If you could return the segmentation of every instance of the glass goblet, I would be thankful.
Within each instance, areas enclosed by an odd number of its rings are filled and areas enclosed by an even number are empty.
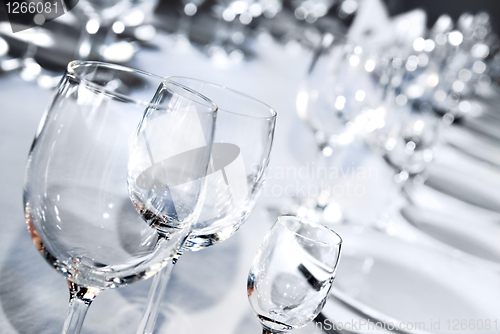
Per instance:
[[[197,251],[224,241],[233,235],[247,219],[253,210],[263,182],[271,151],[277,113],[265,104],[246,95],[225,87],[195,79],[180,77],[169,77],[168,81],[177,82],[206,96],[217,103],[218,107],[215,136],[212,147],[212,160],[205,180],[207,189],[200,215],[189,236],[179,253],[186,251]],[[153,333],[162,298],[176,259],[158,274],[153,280],[146,307],[137,333]]]
[[[166,265],[184,241],[189,231],[189,221],[167,234],[145,223],[137,213],[129,197],[127,185],[129,145],[144,114],[148,115],[151,111],[174,114],[193,109],[200,115],[197,128],[191,123],[178,120],[166,145],[181,148],[193,135],[193,129],[202,129],[207,139],[211,143],[217,107],[210,100],[176,83],[164,81],[161,77],[126,67],[96,62],[73,61],[69,64],[40,125],[28,158],[24,188],[24,202],[26,221],[33,241],[43,258],[67,279],[70,290],[70,306],[62,333],[79,333],[88,308],[98,293],[105,289],[123,286],[152,276]],[[195,211],[198,203],[194,200],[183,204],[184,212]],[[205,160],[193,158],[205,172],[210,160],[205,153]],[[199,187],[191,193],[196,198],[200,198],[203,190]]]
[[[109,25],[127,9],[131,6],[131,0],[108,0],[104,1],[88,0],[81,0],[75,12],[84,23],[78,43],[75,52],[75,58],[80,59],[87,60],[100,57],[95,49],[97,44],[97,33],[103,28],[100,26],[104,24]]]
[[[117,34],[114,23],[126,23],[130,20],[135,26],[141,23],[145,20],[146,16],[151,14],[159,0],[80,0],[75,12],[83,23],[79,40],[75,52],[75,58],[85,60],[105,60],[123,63],[129,60],[133,54],[133,47],[125,49],[113,47],[117,39]]]
[[[315,55],[305,82],[299,91],[296,101],[297,113],[314,131],[319,148],[325,156],[331,156],[334,150],[351,142],[354,136],[362,130],[365,118],[359,116],[368,114],[372,116],[374,110],[377,110],[384,100],[384,90],[387,86],[390,78],[387,69],[387,60],[382,59],[379,53],[348,42],[336,42],[331,44],[334,38],[328,39],[328,34],[323,39],[328,46]]]
[[[300,208],[301,215],[312,217],[324,216],[328,220],[348,219],[354,215],[344,200],[335,195],[335,189],[338,184],[338,179],[321,176],[323,171],[339,170],[348,164],[347,160],[354,147],[365,147],[364,138],[372,132],[383,126],[387,112],[386,101],[391,92],[391,80],[394,70],[388,56],[375,50],[369,50],[348,41],[334,41],[332,34],[324,34],[322,48],[314,57],[307,76],[297,95],[296,102],[297,114],[313,129],[319,152],[315,165],[317,179],[313,180],[319,190],[316,195],[297,195],[296,201]],[[329,207],[338,213],[328,218]]]
[[[425,171],[429,163],[434,159],[435,152],[435,146],[439,139],[439,131],[442,123],[433,113],[427,105],[415,105],[411,104],[398,111],[394,117],[398,120],[384,130],[385,134],[381,136],[384,140],[382,151],[383,159],[394,169],[395,173],[394,180],[399,184],[403,184],[407,181],[409,177],[413,178]],[[391,119],[388,119],[388,124],[390,124]]]
[[[280,333],[303,327],[320,313],[324,306],[333,282],[340,257],[342,240],[340,236],[325,226],[293,216],[285,215],[279,217],[263,241],[255,257],[248,276],[247,289],[248,298],[263,327],[263,334]]]

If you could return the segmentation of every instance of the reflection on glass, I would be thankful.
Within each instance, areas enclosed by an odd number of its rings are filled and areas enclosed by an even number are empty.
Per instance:
[[[263,182],[271,151],[277,114],[274,110],[262,102],[226,87],[194,79],[179,77],[170,77],[167,81],[181,84],[208,97],[218,104],[218,111],[215,136],[212,147],[210,164],[206,177],[206,191],[204,203],[187,241],[183,246],[179,254],[185,251],[197,251],[224,241],[233,235],[249,217],[253,210]],[[154,278],[143,317],[139,326],[138,333],[152,333],[162,298],[175,261]],[[165,203],[159,203],[160,210]]]
[[[247,285],[247,293],[251,304],[263,327],[264,334],[285,332],[303,327],[320,313],[324,306],[333,282],[340,257],[342,240],[337,234],[323,225],[292,216],[280,216],[266,236],[255,257],[249,273]]]
[[[123,286],[152,276],[170,261],[184,241],[189,231],[189,226],[181,226],[166,233],[162,233],[144,222],[135,210],[130,200],[127,185],[127,164],[129,156],[129,145],[146,110],[161,113],[182,113],[180,106],[192,107],[207,116],[206,136],[209,142],[213,135],[216,106],[204,97],[172,82],[163,82],[163,78],[133,69],[105,63],[75,61],[70,63],[42,121],[28,158],[24,188],[24,202],[26,219],[33,242],[44,258],[67,279],[70,289],[70,308],[62,333],[79,333],[87,310],[97,294],[105,289]],[[172,147],[183,145],[190,138],[192,129],[185,123],[179,123],[168,145]],[[187,211],[195,209],[195,200],[182,207]],[[199,167],[206,170],[209,162],[205,158],[205,165]],[[192,192],[194,199],[201,197],[197,193]]]

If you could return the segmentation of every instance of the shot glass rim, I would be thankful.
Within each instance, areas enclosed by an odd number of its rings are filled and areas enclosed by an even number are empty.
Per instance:
[[[290,214],[285,214],[279,216],[275,222],[282,226],[290,232],[304,239],[309,240],[316,243],[327,245],[342,245],[343,241],[340,235],[327,226],[323,224],[304,218],[300,217]],[[338,242],[326,242],[314,239],[308,237],[298,233],[292,230],[287,226],[283,223],[283,219],[288,219],[292,218],[300,221],[304,221],[311,225],[322,228],[329,232],[333,233],[338,239]]]

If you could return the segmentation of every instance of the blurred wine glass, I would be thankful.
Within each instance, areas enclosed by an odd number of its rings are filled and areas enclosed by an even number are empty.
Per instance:
[[[308,23],[314,23],[320,18],[326,15],[330,9],[336,2],[336,0],[291,0],[290,4],[294,12],[294,16],[299,20],[304,20]]]
[[[479,96],[485,97],[492,93],[489,89],[491,81],[487,69],[487,59],[497,38],[491,32],[491,25],[489,21],[489,16],[485,13],[479,13],[475,15],[464,13],[460,17],[455,26],[449,16],[443,16],[439,18],[429,35],[429,39],[425,41],[427,48],[432,42],[435,50],[429,54],[430,63],[438,66],[439,80],[429,101],[437,112],[452,121],[456,118],[460,118],[472,110],[471,104]],[[420,45],[424,44],[420,41],[415,41]]]
[[[17,56],[17,58],[11,58],[2,61],[0,71],[5,72],[16,71],[20,71],[21,78],[26,81],[35,81],[40,78],[40,77],[44,71],[35,58],[40,47],[53,47],[55,44],[54,37],[43,28],[36,26],[13,33],[9,23],[3,21],[0,25],[0,33],[8,37],[9,42],[13,39],[18,40],[24,43],[22,51]],[[11,47],[3,38],[0,43],[0,53],[2,56],[7,54]],[[57,83],[53,83],[49,88],[53,88]],[[61,79],[59,75],[57,79]]]
[[[399,108],[397,120],[393,125],[386,133],[383,150],[384,150],[383,156],[385,160],[395,171],[394,179],[398,184],[402,184],[410,178],[420,174],[425,170],[427,166],[435,157],[435,148],[438,141],[440,129],[440,119],[436,117],[429,105],[409,105]]]
[[[91,59],[98,60],[102,59],[115,62],[124,62],[132,58],[134,51],[132,46],[119,48],[114,45],[118,34],[122,32],[126,25],[136,26],[144,22],[148,15],[150,15],[158,2],[158,0],[108,0],[104,1],[92,0],[80,0],[76,8],[75,13],[85,21],[76,50],[75,57],[78,59],[87,60]],[[122,55],[117,56],[117,52]]]
[[[383,84],[387,84],[388,78],[384,72],[384,65],[377,53],[368,51],[359,46],[353,44],[340,42],[331,46],[329,50],[323,50],[314,60],[311,66],[305,83],[300,90],[297,96],[296,104],[299,117],[307,123],[315,133],[315,137],[319,147],[325,156],[331,156],[334,148],[351,142],[356,133],[362,130],[359,123],[360,116],[376,109],[381,105],[384,95]],[[333,36],[328,34],[323,39],[324,44],[333,42]]]
[[[252,22],[256,19],[263,17],[271,19],[283,8],[283,0],[217,0],[212,9],[217,20],[215,28],[213,41],[207,47],[209,55],[218,63],[239,62],[244,58],[243,45],[248,44],[253,32]]]
[[[93,49],[99,46],[96,39],[96,35],[104,25],[108,25],[123,13],[130,5],[130,0],[107,0],[103,1],[89,0],[80,0],[74,12],[85,20],[81,33],[80,39],[77,46],[75,55],[76,59],[86,60],[91,59],[99,59],[100,57],[99,51]]]
[[[315,138],[320,152],[317,163],[317,167],[328,171],[341,165],[344,153],[349,146],[363,139],[367,134],[375,131],[384,126],[387,109],[383,106],[390,89],[392,63],[377,52],[343,40],[335,41],[333,35],[326,33],[323,38],[321,50],[315,55],[305,82],[301,87],[296,97],[296,106],[299,117],[307,123],[314,132]],[[320,194],[315,198],[299,198],[302,206],[313,212],[322,213],[332,200],[332,180],[324,179],[321,183]]]
[[[442,124],[448,124],[468,113],[472,109],[470,98],[474,99],[474,92],[478,82],[478,70],[485,70],[484,58],[489,54],[489,48],[485,43],[488,32],[488,16],[480,13],[475,16],[463,13],[457,24],[460,30],[453,30],[453,23],[450,17],[445,15],[440,17],[425,38],[420,37],[414,40],[412,53],[403,61],[401,74],[397,79],[396,91],[392,107],[398,110],[386,122],[383,142],[384,156],[391,166],[395,167],[397,172],[395,179],[398,183],[404,183],[410,177],[422,173],[432,160]]]

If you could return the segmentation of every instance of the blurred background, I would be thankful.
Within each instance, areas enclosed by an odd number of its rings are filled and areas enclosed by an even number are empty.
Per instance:
[[[84,0],[73,10],[50,22],[48,17],[34,29],[28,29],[20,34],[13,34],[8,24],[7,7],[0,8],[0,22],[3,22],[1,31],[3,39],[8,42],[8,47],[2,46],[2,56],[17,59],[23,58],[33,59],[45,69],[56,72],[64,69],[69,60],[79,58],[96,59],[122,63],[130,62],[137,51],[156,47],[151,42],[157,34],[172,35],[182,38],[211,57],[221,56],[218,51],[224,50],[228,55],[233,52],[233,61],[243,59],[250,60],[258,55],[260,50],[255,47],[255,40],[263,34],[267,34],[280,44],[295,42],[303,48],[310,50],[317,48],[321,34],[328,32],[338,36],[344,35],[352,24],[361,1],[324,0],[298,1],[262,0],[235,0],[182,0],[162,1],[156,0],[94,1]],[[431,28],[441,15],[447,14],[456,23],[463,13],[475,14],[485,12],[494,17],[488,23],[488,29],[493,33],[498,33],[500,26],[494,18],[500,9],[500,5],[493,0],[465,1],[455,1],[452,6],[449,2],[383,0],[384,16],[372,16],[364,19],[381,26],[387,18],[418,9],[425,11],[425,17],[422,21],[426,28]],[[67,1],[66,9],[75,6],[74,1]],[[57,37],[57,53],[51,52]],[[4,64],[5,72],[11,68]]]
[[[497,0],[451,1],[407,0],[83,0],[63,3],[71,11],[52,20],[47,16],[33,16],[14,33],[7,13],[8,7],[0,4],[0,154],[1,158],[0,225],[0,325],[3,333],[54,333],[62,326],[67,295],[65,281],[36,254],[24,225],[22,194],[24,168],[32,139],[52,93],[69,62],[75,58],[119,63],[163,76],[189,76],[231,87],[262,100],[278,111],[276,135],[266,181],[255,212],[237,234],[226,243],[203,252],[187,254],[176,270],[158,324],[158,332],[194,333],[198,332],[255,333],[261,329],[246,299],[246,275],[263,236],[280,213],[291,213],[329,225],[344,238],[343,253],[333,291],[317,323],[305,328],[302,332],[357,333],[385,332],[414,333],[500,333],[500,70],[499,25],[500,4]],[[89,312],[83,333],[132,333],[138,323],[150,283],[146,281],[104,293]],[[343,324],[358,323],[358,328],[330,329],[324,319]],[[392,322],[401,329],[360,326],[363,321],[375,323]]]

